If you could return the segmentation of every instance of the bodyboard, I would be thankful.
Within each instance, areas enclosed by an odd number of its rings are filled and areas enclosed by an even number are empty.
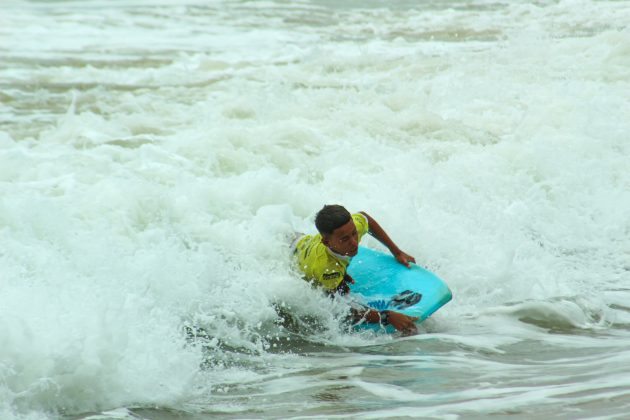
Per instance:
[[[393,256],[364,247],[360,246],[357,255],[353,257],[352,261],[347,270],[348,274],[355,280],[355,284],[350,285],[351,295],[358,302],[377,310],[392,310],[419,318],[416,323],[422,322],[452,299],[451,291],[445,282],[429,271],[413,263],[409,269],[398,262]],[[357,328],[380,328],[379,324],[370,324],[362,323]],[[387,330],[394,330],[390,325]]]

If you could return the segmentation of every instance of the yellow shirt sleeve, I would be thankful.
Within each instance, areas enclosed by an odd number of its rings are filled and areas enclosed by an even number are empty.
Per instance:
[[[337,264],[337,268],[333,262],[333,264],[328,263],[330,264],[325,268],[321,271],[316,273],[317,280],[324,288],[329,289],[336,289],[342,281],[345,273],[346,268]]]
[[[296,250],[298,267],[305,275],[308,280],[314,280],[326,289],[335,289],[341,282],[345,273],[347,264],[330,255],[326,247],[321,241],[321,235],[318,234],[313,236],[307,235],[298,242]]]
[[[356,213],[351,216],[356,227],[358,232],[359,240],[369,231],[369,226],[368,221],[366,216],[360,213]]]

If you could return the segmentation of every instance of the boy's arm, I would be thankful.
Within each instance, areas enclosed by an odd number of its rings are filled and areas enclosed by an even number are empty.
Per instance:
[[[358,322],[362,319],[369,323],[379,323],[383,325],[391,324],[395,329],[402,332],[406,335],[410,335],[419,333],[415,324],[419,317],[411,317],[402,313],[389,310],[381,311],[380,312],[374,309],[366,308],[364,310],[353,308],[351,312],[354,318],[353,322]]]
[[[409,255],[404,252],[391,240],[387,234],[377,222],[370,216],[365,212],[361,211],[360,213],[366,217],[368,221],[369,229],[369,233],[386,246],[398,261],[402,264],[408,267],[410,262],[415,263],[415,258]]]

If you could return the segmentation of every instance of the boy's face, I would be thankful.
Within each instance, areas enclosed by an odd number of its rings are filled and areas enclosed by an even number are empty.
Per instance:
[[[358,233],[355,224],[351,218],[347,223],[334,230],[331,235],[322,236],[322,242],[333,251],[338,254],[350,256],[355,256],[358,251]]]

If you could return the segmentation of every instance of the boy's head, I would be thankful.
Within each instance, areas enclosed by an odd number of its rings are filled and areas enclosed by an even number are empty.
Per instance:
[[[358,234],[350,213],[342,206],[337,205],[326,205],[317,213],[315,221],[316,227],[319,232],[322,236],[322,243],[335,252],[342,255],[354,256],[358,251]]]

